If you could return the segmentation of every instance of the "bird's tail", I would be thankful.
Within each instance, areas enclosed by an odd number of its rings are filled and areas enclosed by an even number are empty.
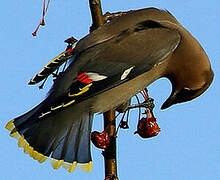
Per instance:
[[[18,146],[23,148],[24,152],[28,154],[36,160],[37,160],[41,163],[45,161],[49,156],[52,165],[54,169],[58,169],[61,165],[71,173],[74,169],[78,163],[79,168],[84,170],[88,172],[92,170],[92,164],[90,152],[90,135],[92,123],[93,115],[89,111],[87,107],[82,103],[67,107],[61,111],[54,111],[53,113],[47,114],[45,113],[42,117],[42,110],[45,106],[44,102],[25,114],[10,121],[5,127],[10,131],[11,131],[10,135],[18,140]]]

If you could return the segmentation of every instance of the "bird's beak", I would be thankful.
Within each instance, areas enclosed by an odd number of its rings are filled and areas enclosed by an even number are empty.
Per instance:
[[[169,97],[163,104],[161,107],[162,110],[166,109],[173,105],[174,104],[178,103],[176,102],[177,98],[176,97],[178,92],[177,91],[173,91]]]

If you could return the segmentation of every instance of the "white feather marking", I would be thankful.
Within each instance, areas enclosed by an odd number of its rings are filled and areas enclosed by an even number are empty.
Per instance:
[[[107,76],[101,75],[97,73],[95,73],[89,72],[84,74],[88,75],[89,79],[93,80],[94,81],[99,81],[107,78]]]
[[[133,66],[123,72],[122,77],[121,75],[121,80],[125,79],[131,71],[135,66]]]
[[[49,112],[43,113],[38,117],[41,118],[46,115],[50,113],[51,113],[51,111],[47,111]]]
[[[71,48],[74,49],[76,46],[78,42],[77,40],[76,42],[72,44]]]

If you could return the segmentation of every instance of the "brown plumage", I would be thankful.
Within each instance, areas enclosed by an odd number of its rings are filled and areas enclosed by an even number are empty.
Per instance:
[[[24,147],[24,151],[40,162],[42,162],[50,155],[52,164],[55,169],[59,168],[61,165],[71,173],[78,163],[83,170],[91,171],[90,136],[93,114],[97,112],[104,112],[110,109],[116,108],[125,103],[133,96],[142,90],[151,83],[162,77],[166,77],[171,81],[173,89],[170,96],[163,105],[162,109],[167,108],[174,104],[191,100],[202,94],[210,85],[213,79],[213,75],[208,57],[196,39],[185,29],[176,20],[168,11],[159,10],[154,8],[150,8],[130,12],[115,19],[99,28],[80,40],[76,45],[74,52],[75,54],[66,70],[58,75],[48,96],[45,100],[33,109],[25,114],[9,122],[6,127],[11,131],[11,136],[18,138],[20,146]]]

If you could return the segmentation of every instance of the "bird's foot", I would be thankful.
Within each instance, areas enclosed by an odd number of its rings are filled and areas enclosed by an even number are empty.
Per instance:
[[[136,104],[130,105],[129,104],[128,109],[140,108],[143,107],[147,109],[153,110],[154,106],[155,107],[154,103],[154,99],[153,98],[149,98],[144,101],[144,102]]]

